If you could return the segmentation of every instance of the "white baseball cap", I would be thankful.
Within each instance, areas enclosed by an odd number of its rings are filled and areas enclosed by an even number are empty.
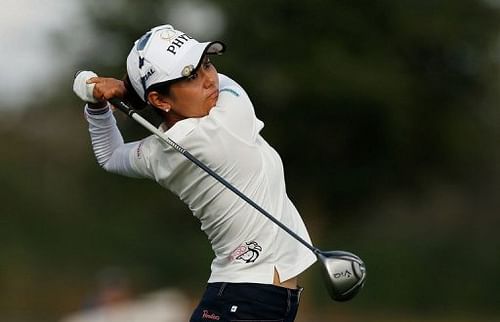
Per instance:
[[[146,102],[146,92],[148,88],[155,84],[164,83],[188,77],[198,68],[204,55],[207,54],[222,54],[225,49],[225,45],[221,41],[209,42],[199,42],[190,36],[181,31],[176,30],[170,25],[162,25],[153,28],[136,41],[127,58],[127,71],[130,82],[137,93]]]

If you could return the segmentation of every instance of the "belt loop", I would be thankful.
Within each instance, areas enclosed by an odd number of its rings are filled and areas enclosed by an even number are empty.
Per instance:
[[[286,291],[287,289],[287,307],[286,314],[288,314],[290,312],[291,308],[291,302],[292,294],[291,290],[287,288]]]
[[[300,298],[302,293],[304,289],[304,288],[299,286],[297,294],[297,304],[301,303],[300,302]]]
[[[223,293],[228,283],[227,282],[223,282],[221,286],[217,295],[218,296],[222,296]]]

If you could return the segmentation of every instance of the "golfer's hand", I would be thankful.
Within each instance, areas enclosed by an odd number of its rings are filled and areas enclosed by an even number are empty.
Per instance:
[[[123,98],[127,92],[123,81],[116,79],[112,78],[98,77],[91,77],[85,83],[93,85],[93,90],[92,94],[94,98],[98,101],[106,101],[112,98]]]
[[[121,98],[126,94],[126,89],[123,81],[112,78],[98,77],[98,75],[91,71],[79,71],[75,77],[73,85],[73,90],[78,97],[85,102],[100,105],[112,97]]]

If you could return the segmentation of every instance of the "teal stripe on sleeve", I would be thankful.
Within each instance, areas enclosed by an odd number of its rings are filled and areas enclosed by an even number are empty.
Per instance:
[[[240,96],[240,94],[234,90],[230,88],[224,88],[220,90],[220,94],[221,93],[225,91],[230,93],[238,97]]]

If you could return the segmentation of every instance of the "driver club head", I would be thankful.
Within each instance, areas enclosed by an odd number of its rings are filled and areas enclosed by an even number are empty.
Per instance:
[[[332,299],[336,301],[347,301],[351,299],[361,290],[364,285],[366,277],[366,271],[364,262],[357,255],[344,251],[328,251],[318,253],[317,256],[322,265],[322,269],[325,280],[325,284]]]

